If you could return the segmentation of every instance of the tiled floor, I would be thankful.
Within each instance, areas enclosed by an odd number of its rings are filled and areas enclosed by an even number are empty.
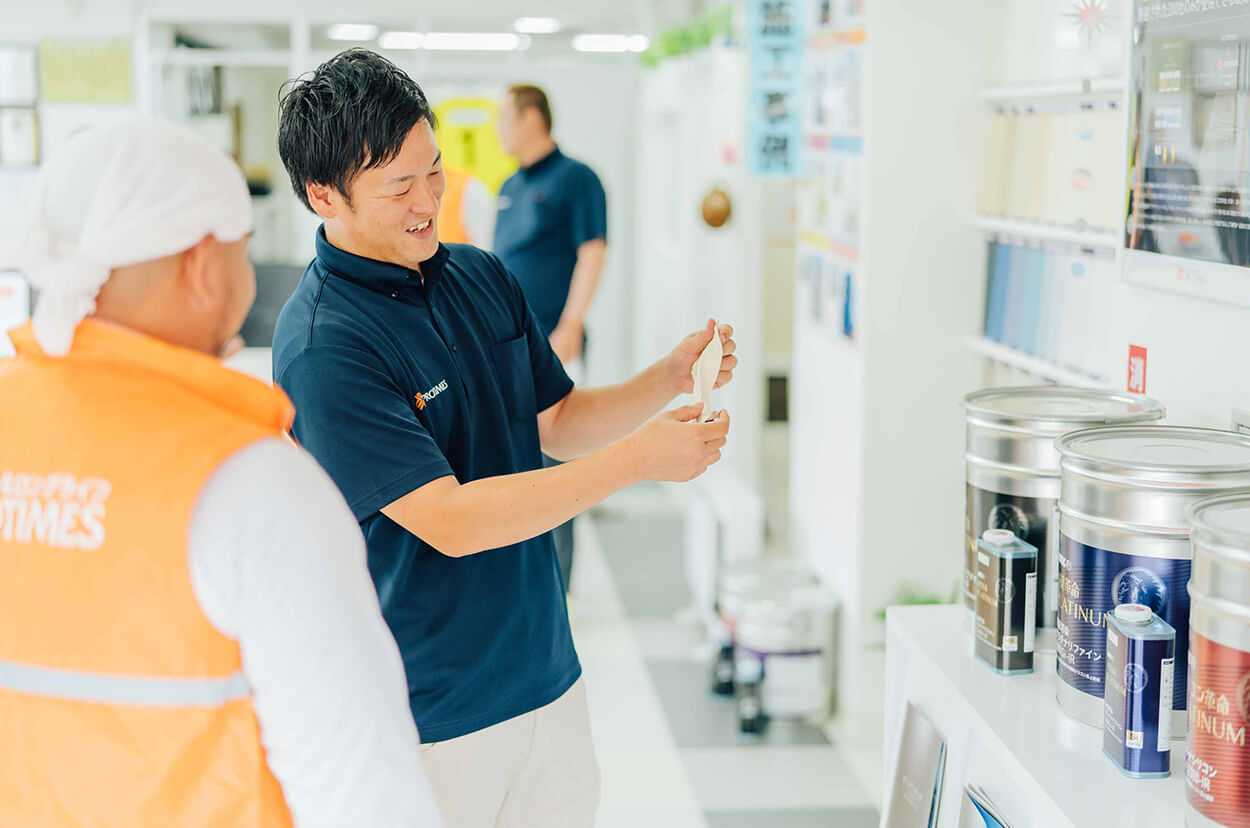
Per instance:
[[[762,739],[739,736],[733,702],[710,694],[708,666],[700,660],[702,639],[697,628],[682,615],[691,598],[682,575],[682,522],[675,509],[610,505],[577,524],[578,548],[569,607],[587,684],[597,750],[605,783],[598,828],[875,828],[878,810],[821,728],[801,722],[773,722]]]

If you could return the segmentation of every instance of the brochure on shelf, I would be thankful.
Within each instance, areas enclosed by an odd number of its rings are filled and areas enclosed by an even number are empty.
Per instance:
[[[946,752],[946,743],[929,718],[914,704],[907,703],[893,780],[887,802],[887,810],[882,823],[883,828],[932,828],[937,825],[940,798],[944,776]]]
[[[1001,816],[1001,812],[986,793],[975,785],[965,786],[958,828],[1011,828],[1010,824]]]

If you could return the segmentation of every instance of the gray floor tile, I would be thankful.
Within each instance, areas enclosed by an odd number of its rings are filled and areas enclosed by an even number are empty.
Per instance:
[[[733,811],[715,811],[706,813],[708,828],[878,828],[879,816],[875,809],[819,809],[815,810]]]
[[[739,734],[736,706],[733,699],[713,695],[710,690],[710,675],[707,667],[688,659],[648,659],[647,666],[679,749],[712,748],[759,744],[774,745],[827,745],[828,740],[821,729],[801,721],[773,720],[762,736]]]
[[[596,518],[596,526],[607,561],[627,615],[631,617],[670,617],[691,604],[692,596],[682,573],[683,539],[682,517],[647,517],[633,516],[626,518],[603,516]]]

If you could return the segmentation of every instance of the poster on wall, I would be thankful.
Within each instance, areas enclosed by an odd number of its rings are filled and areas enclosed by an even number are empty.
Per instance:
[[[1136,0],[1129,139],[1130,175],[1127,201],[1125,278],[1129,281],[1250,307],[1250,129],[1250,0]]]
[[[437,135],[446,162],[453,167],[464,171],[483,181],[493,194],[497,194],[504,181],[516,171],[518,165],[515,159],[503,150],[497,135],[498,105],[494,99],[482,97],[458,97],[438,102],[435,106],[435,113],[439,124]]]
[[[746,21],[750,76],[748,96],[748,148],[751,173],[767,177],[792,178],[800,173],[802,153],[801,143],[804,108],[802,92],[803,43],[802,0],[748,0]]]
[[[77,103],[108,104],[129,103],[131,98],[130,56],[131,44],[123,40],[44,40],[39,48],[39,70],[43,101],[53,103]]]

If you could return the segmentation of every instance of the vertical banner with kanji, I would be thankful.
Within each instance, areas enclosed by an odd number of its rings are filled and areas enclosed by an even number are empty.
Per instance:
[[[802,103],[801,94],[804,42],[802,20],[802,0],[748,0],[746,8],[747,43],[750,66],[747,135],[751,173],[770,177],[791,178],[800,174],[802,153]]]

